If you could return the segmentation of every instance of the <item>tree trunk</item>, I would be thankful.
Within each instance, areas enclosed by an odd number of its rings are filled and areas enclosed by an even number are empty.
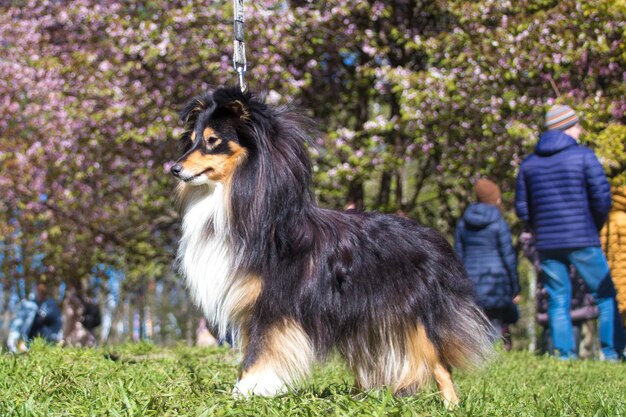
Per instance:
[[[356,179],[351,181],[348,187],[348,194],[346,200],[346,208],[352,208],[360,210],[364,210],[364,195],[363,184],[361,179]]]
[[[364,125],[368,119],[369,115],[369,87],[366,85],[361,85],[357,90],[357,103],[355,107],[355,112],[356,118],[354,128],[355,131],[362,131]],[[346,207],[355,208],[360,210],[364,209],[364,195],[363,182],[362,178],[357,178],[350,182],[346,199]]]
[[[402,173],[401,169],[396,169],[394,175],[396,186],[394,191],[396,210],[402,210],[403,202],[402,203],[403,195],[403,182]]]
[[[392,176],[391,171],[385,170],[382,175],[380,182],[380,187],[377,200],[376,201],[376,205],[379,209],[388,207],[390,198],[390,191]]]

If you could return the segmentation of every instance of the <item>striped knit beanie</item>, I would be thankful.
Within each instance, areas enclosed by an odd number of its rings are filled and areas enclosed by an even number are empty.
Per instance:
[[[545,126],[547,130],[565,130],[575,125],[579,120],[574,110],[570,107],[566,105],[553,105],[546,114]]]

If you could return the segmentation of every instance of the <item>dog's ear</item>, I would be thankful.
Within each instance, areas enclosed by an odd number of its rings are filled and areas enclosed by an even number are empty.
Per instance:
[[[240,100],[234,100],[226,106],[230,113],[237,118],[248,119],[250,114],[248,106],[244,102]]]
[[[183,109],[179,115],[181,121],[187,124],[193,124],[197,118],[199,114],[213,105],[213,101],[209,95],[205,95],[203,96],[198,96],[192,99]]]

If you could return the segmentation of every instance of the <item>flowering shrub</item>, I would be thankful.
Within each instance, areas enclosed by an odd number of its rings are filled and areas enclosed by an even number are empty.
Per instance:
[[[311,150],[315,160],[315,190],[322,205],[340,207],[349,201],[373,210],[402,211],[448,233],[471,196],[471,181],[480,176],[490,176],[502,186],[505,202],[510,204],[517,164],[531,151],[547,107],[556,101],[570,104],[579,112],[587,132],[583,140],[596,148],[615,182],[623,181],[625,164],[626,56],[623,39],[626,8],[622,1],[451,1],[264,1],[246,2],[246,34],[250,87],[273,104],[294,102],[319,123],[318,147]],[[176,112],[191,97],[214,85],[231,84],[236,80],[232,67],[232,2],[175,1],[153,0],[147,2],[78,0],[70,2],[32,0],[24,4],[0,7],[0,193],[0,229],[10,258],[25,265],[24,275],[57,278],[84,276],[96,262],[121,263],[136,278],[159,276],[172,261],[178,227],[172,196],[175,183],[166,172],[178,152],[175,138],[180,130]],[[44,252],[43,267],[33,267],[28,258]],[[15,262],[3,262],[4,273],[15,274]]]

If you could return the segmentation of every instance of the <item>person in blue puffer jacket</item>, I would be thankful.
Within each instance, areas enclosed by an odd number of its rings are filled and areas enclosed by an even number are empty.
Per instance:
[[[456,228],[454,245],[474,285],[477,304],[482,308],[494,327],[495,331],[505,337],[505,348],[510,349],[510,343],[505,332],[507,325],[516,322],[517,309],[516,305],[519,301],[520,288],[518,278],[516,253],[512,245],[510,229],[501,213],[501,199],[499,187],[489,179],[479,179],[474,187],[478,203],[471,204],[465,211]]]
[[[563,359],[576,358],[572,321],[570,316],[571,292],[569,266],[573,265],[585,282],[596,300],[599,311],[599,335],[603,358],[609,360],[619,360],[624,347],[624,335],[615,298],[615,291],[611,278],[608,264],[600,246],[599,232],[605,221],[611,205],[610,187],[604,171],[593,151],[578,144],[577,140],[582,131],[577,115],[569,106],[555,105],[546,114],[545,131],[540,137],[534,152],[522,162],[517,179],[515,201],[516,213],[536,239],[536,247],[539,253],[542,277],[548,293],[548,312],[551,332],[555,348]]]

